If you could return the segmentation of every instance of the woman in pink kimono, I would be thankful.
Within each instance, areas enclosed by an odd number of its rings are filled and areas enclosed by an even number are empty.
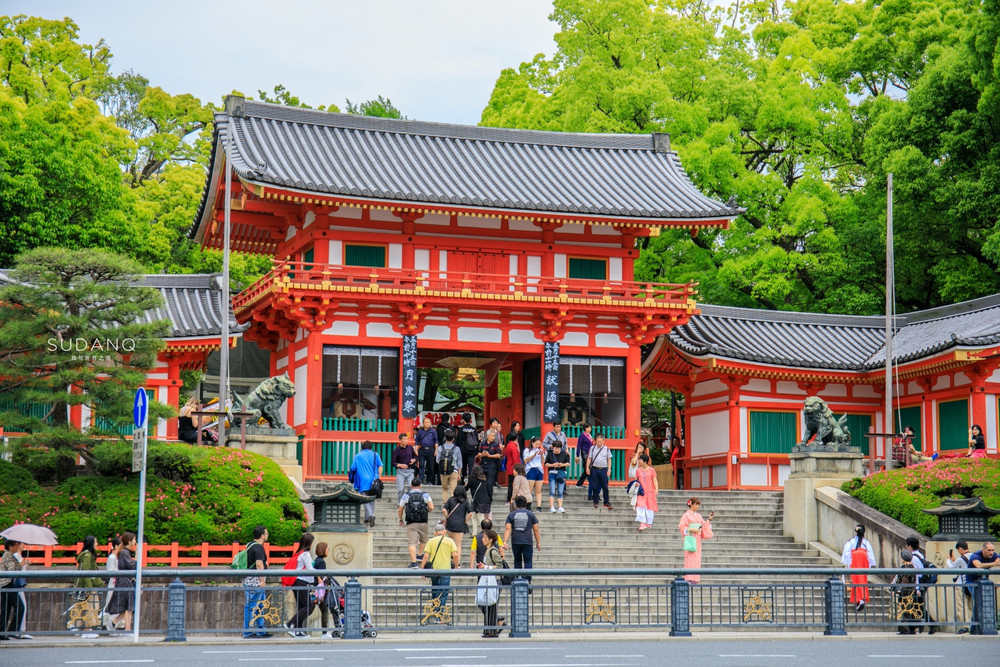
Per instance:
[[[636,502],[636,520],[639,524],[638,531],[643,531],[652,526],[655,512],[658,511],[657,495],[658,491],[658,484],[655,470],[649,464],[649,456],[644,453],[638,456],[638,464],[636,472],[636,477],[644,493],[638,496]]]
[[[701,567],[702,539],[710,539],[714,536],[711,526],[711,521],[714,516],[714,511],[710,513],[707,521],[698,512],[700,501],[696,498],[691,498],[686,502],[689,508],[682,517],[679,524],[679,529],[684,537],[684,569],[696,569]],[[689,574],[684,577],[689,583],[698,584],[700,580],[700,575],[694,574]]]

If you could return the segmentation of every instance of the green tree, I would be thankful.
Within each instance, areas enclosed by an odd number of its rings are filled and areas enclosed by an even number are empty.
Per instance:
[[[16,442],[16,457],[36,456],[37,446],[45,446],[44,456],[64,475],[78,453],[89,462],[91,438],[71,425],[70,411],[73,406],[91,406],[107,426],[113,429],[130,423],[134,390],[144,384],[146,373],[153,368],[169,327],[168,321],[145,322],[146,312],[162,305],[158,291],[134,284],[142,270],[134,261],[98,249],[72,250],[53,248],[37,248],[19,256],[9,276],[13,282],[0,289],[0,421],[8,431],[29,431],[31,435]],[[150,401],[150,421],[171,415],[171,408]]]
[[[376,99],[366,101],[356,105],[346,99],[346,112],[350,114],[377,117],[397,119],[406,119],[399,109],[394,106],[390,100],[379,95]]]

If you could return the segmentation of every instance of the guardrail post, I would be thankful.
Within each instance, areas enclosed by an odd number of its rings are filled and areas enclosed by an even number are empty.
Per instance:
[[[363,637],[362,632],[362,606],[361,583],[352,577],[345,585],[344,630],[344,639],[360,639]]]
[[[529,623],[529,602],[528,598],[529,590],[529,585],[527,580],[521,577],[516,577],[511,585],[511,627],[509,635],[512,638],[530,638]]]
[[[991,636],[996,636],[998,632],[996,621],[997,614],[996,587],[995,583],[985,577],[978,580],[974,593],[974,600],[976,612],[976,619],[979,623],[979,628],[973,628],[974,633]]]
[[[825,613],[827,625],[823,635],[834,636],[846,636],[846,620],[844,606],[845,585],[840,577],[832,577],[827,581],[825,589]]]
[[[182,642],[186,641],[185,631],[186,615],[186,587],[179,577],[168,585],[167,631],[166,642]]]
[[[679,576],[672,583],[671,608],[671,629],[669,635],[679,637],[692,637],[690,629],[690,594],[691,584]]]

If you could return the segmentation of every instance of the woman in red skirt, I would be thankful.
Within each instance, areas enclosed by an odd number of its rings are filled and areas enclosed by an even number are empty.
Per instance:
[[[868,568],[873,568],[877,565],[871,545],[865,537],[865,526],[858,524],[855,528],[856,537],[852,538],[845,544],[842,555],[842,562],[845,566],[853,569]],[[867,575],[851,575],[850,602],[854,603],[857,612],[864,610],[869,599],[868,579]]]

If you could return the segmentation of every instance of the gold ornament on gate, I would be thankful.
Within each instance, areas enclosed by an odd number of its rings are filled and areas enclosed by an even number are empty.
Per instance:
[[[434,597],[427,601],[423,606],[421,624],[424,625],[432,621],[432,620],[442,624],[450,624],[452,619],[451,614],[452,607],[449,605],[442,606],[439,598]]]
[[[252,627],[257,620],[263,619],[267,625],[272,627],[280,625],[281,621],[279,610],[271,604],[271,597],[269,594],[266,598],[255,603],[251,610],[251,615],[250,626]]]
[[[602,621],[610,623],[615,623],[615,606],[606,601],[603,595],[598,595],[590,600],[587,607],[585,623],[589,623],[596,617]]]
[[[752,616],[756,616],[762,620],[768,621],[772,620],[772,607],[771,603],[765,602],[760,595],[754,595],[744,604],[744,609],[743,622],[748,621]]]

